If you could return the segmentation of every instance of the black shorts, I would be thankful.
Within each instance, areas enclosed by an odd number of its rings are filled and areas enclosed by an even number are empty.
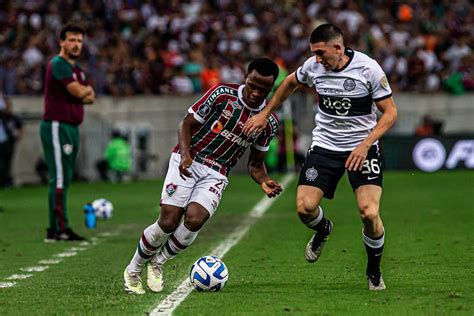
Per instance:
[[[351,152],[341,152],[328,150],[320,147],[315,146],[308,151],[306,158],[300,173],[298,185],[307,185],[320,188],[324,193],[324,197],[329,199],[333,198],[338,183],[346,170],[345,163]],[[372,184],[382,187],[383,174],[381,166],[380,153],[378,145],[373,145],[369,150],[361,171],[348,171],[348,175],[353,191],[361,185]]]

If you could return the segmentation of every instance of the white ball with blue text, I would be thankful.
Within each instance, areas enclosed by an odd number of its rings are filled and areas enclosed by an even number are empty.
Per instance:
[[[228,279],[228,270],[226,266],[222,260],[215,256],[204,256],[200,258],[192,265],[190,273],[190,280],[195,289],[200,292],[204,291],[209,292],[213,292],[221,290],[225,285]]]
[[[112,218],[113,208],[114,210],[113,205],[109,200],[102,198],[101,199],[97,199],[92,202],[91,204],[94,210],[95,214],[97,218],[106,219]]]

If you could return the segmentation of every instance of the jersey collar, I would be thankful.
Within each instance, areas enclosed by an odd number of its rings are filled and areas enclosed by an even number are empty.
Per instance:
[[[245,86],[246,85],[240,85],[238,89],[238,98],[240,103],[245,107],[251,111],[256,111],[260,112],[265,106],[266,104],[266,100],[263,101],[258,108],[253,108],[247,105],[243,99],[243,90]]]
[[[341,68],[340,69],[332,70],[334,72],[340,72],[347,68],[353,59],[355,53],[354,52],[351,48],[345,48],[345,53],[343,53],[349,57],[349,58],[348,62]]]

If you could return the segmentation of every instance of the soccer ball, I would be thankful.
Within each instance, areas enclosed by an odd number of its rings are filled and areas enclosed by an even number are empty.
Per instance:
[[[228,279],[228,271],[226,266],[218,257],[214,256],[205,256],[200,258],[192,265],[190,273],[190,280],[192,284],[197,291],[218,291],[222,289],[225,285]]]
[[[113,208],[113,204],[109,201],[106,199],[101,198],[103,199],[97,199],[92,202],[92,206],[94,210],[95,214],[97,218],[108,219],[112,216]]]

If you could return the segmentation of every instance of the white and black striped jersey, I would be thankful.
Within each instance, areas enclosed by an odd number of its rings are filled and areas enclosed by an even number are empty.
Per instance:
[[[326,70],[322,65],[317,63],[315,57],[311,57],[301,66],[296,70],[296,78],[298,82],[309,87],[314,87],[319,96],[318,110],[315,116],[316,125],[312,133],[312,146],[317,146],[336,151],[351,151],[365,139],[373,129],[377,122],[375,101],[379,101],[392,96],[392,92],[384,72],[376,61],[365,54],[351,49],[346,49],[345,54],[351,59],[343,68],[336,70]]]

